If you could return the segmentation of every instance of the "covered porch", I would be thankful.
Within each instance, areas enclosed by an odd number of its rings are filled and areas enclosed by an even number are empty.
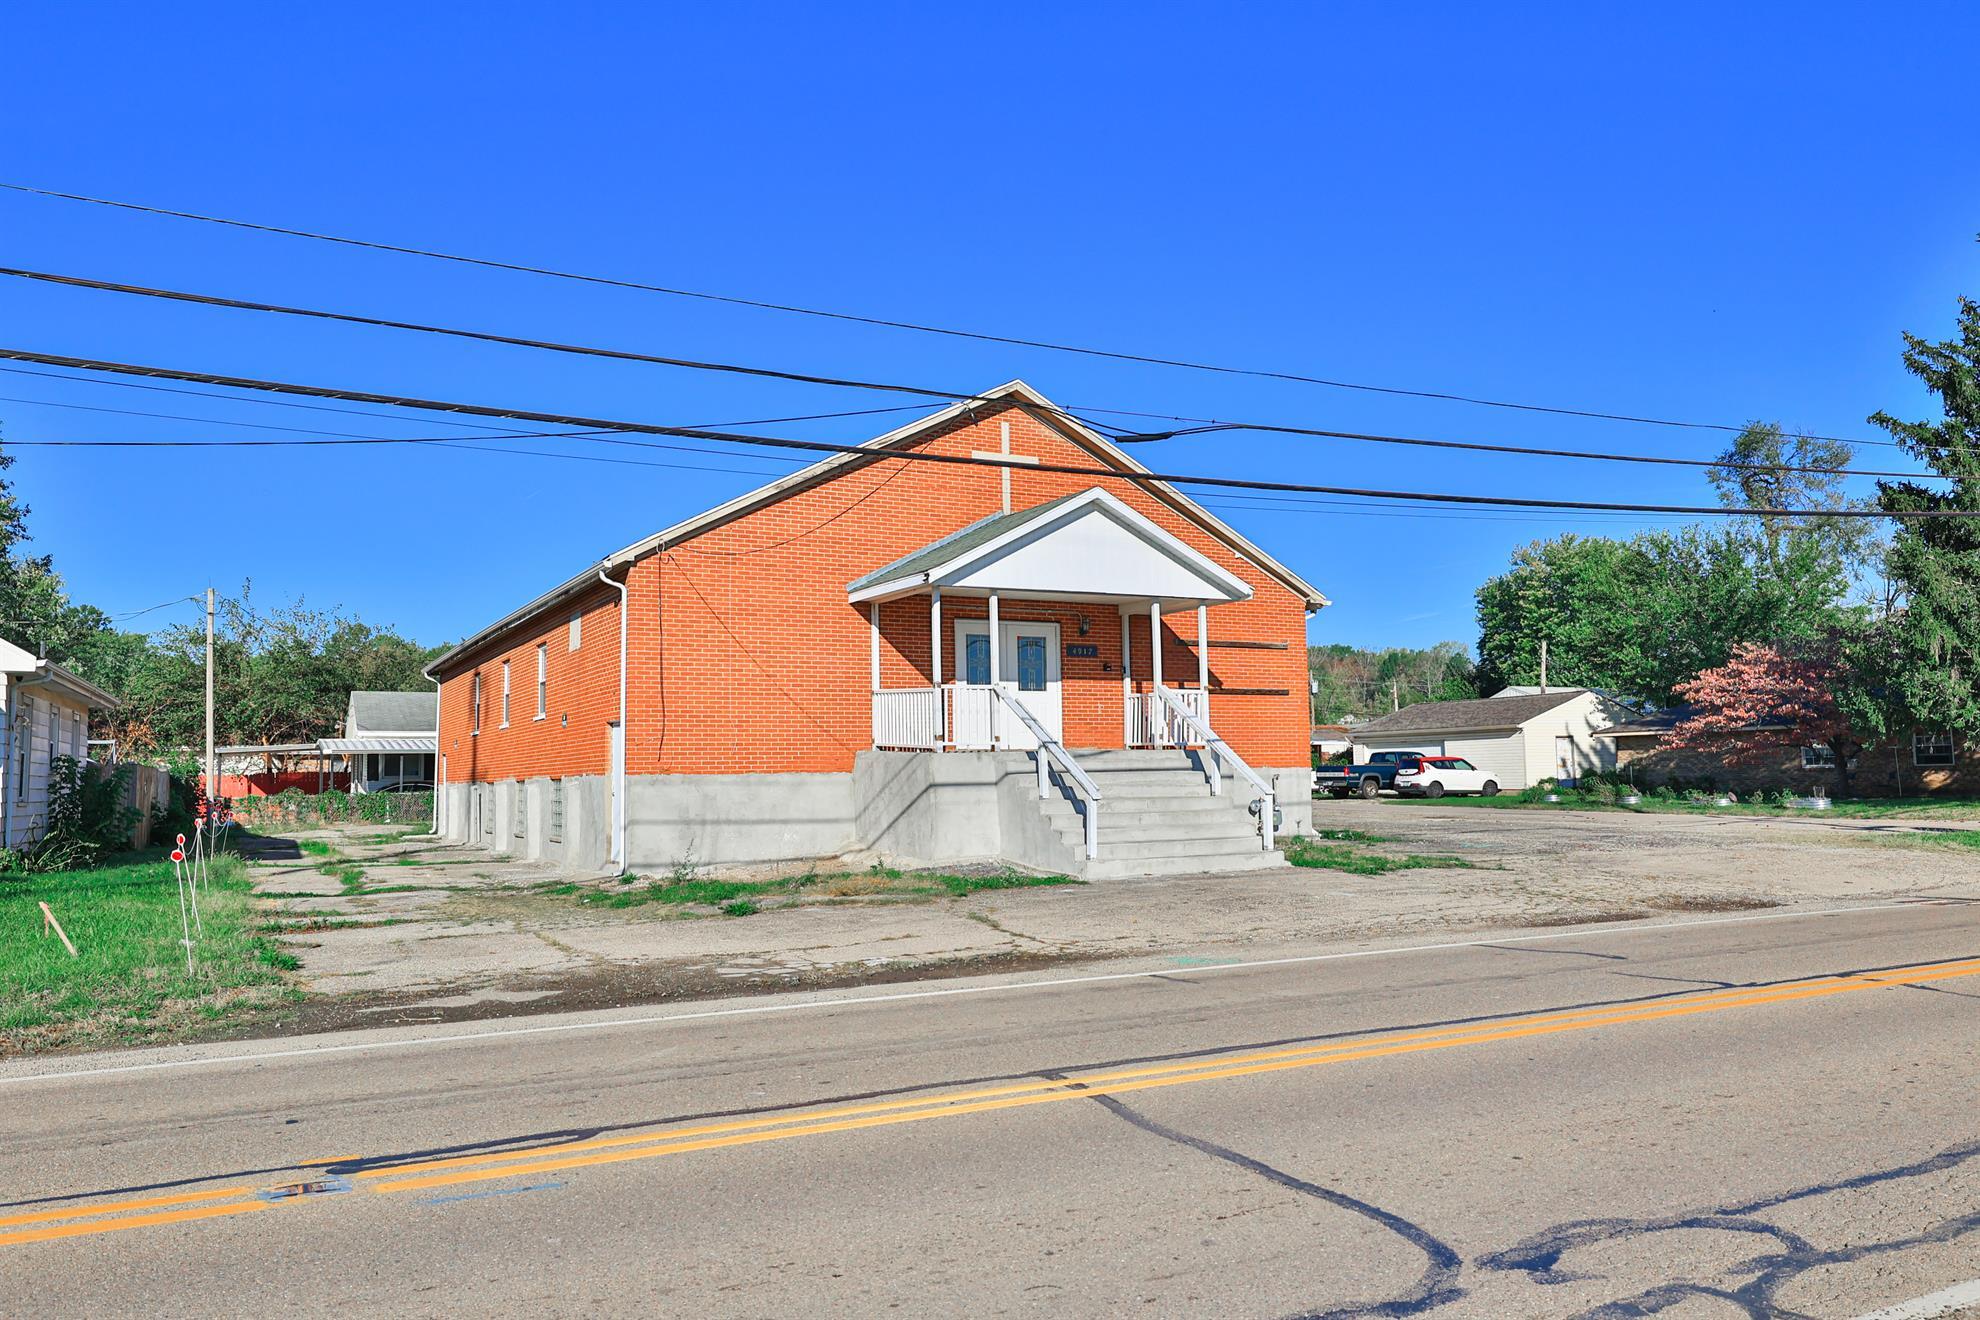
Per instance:
[[[875,750],[931,753],[1026,751],[1035,760],[1039,797],[1053,796],[1055,771],[1061,795],[1077,801],[1091,833],[1103,791],[1080,764],[1081,757],[1138,749],[1194,751],[1211,795],[1222,793],[1226,776],[1246,781],[1270,820],[1271,790],[1215,731],[1209,648],[1210,610],[1251,597],[1249,585],[1105,491],[1095,488],[1035,507],[984,519],[849,584],[848,601],[866,614],[870,641],[871,737]]]

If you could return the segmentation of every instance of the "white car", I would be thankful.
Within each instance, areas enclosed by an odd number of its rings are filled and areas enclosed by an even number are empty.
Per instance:
[[[1487,772],[1477,768],[1461,756],[1422,757],[1415,765],[1406,765],[1396,773],[1395,790],[1402,795],[1436,798],[1449,793],[1473,793],[1485,796],[1495,796],[1501,787]]]

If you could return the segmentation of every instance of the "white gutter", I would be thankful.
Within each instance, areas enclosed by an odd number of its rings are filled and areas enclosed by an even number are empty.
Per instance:
[[[618,745],[617,765],[612,767],[613,777],[612,861],[623,871],[626,864],[626,762],[628,753],[627,738],[627,675],[629,592],[627,584],[611,578],[604,567],[597,569],[598,579],[619,592]]]

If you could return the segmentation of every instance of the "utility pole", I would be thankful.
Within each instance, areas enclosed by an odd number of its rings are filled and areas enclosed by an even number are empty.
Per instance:
[[[1541,694],[1548,694],[1548,642],[1544,637],[1539,644],[1539,686]]]
[[[219,785],[215,744],[215,672],[214,663],[215,593],[210,585],[206,592],[205,713],[205,760],[206,794],[209,799],[218,795]]]
[[[1391,684],[1392,692],[1392,713],[1399,710],[1399,680],[1392,680]]]

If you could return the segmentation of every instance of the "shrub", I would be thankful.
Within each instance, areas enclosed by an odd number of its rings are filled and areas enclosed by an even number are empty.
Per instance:
[[[128,849],[132,833],[142,816],[136,808],[124,805],[124,797],[134,769],[123,765],[108,773],[68,756],[57,756],[50,760],[46,824],[39,840],[18,853],[17,866],[28,872],[54,872],[94,868],[108,854]]]

